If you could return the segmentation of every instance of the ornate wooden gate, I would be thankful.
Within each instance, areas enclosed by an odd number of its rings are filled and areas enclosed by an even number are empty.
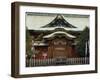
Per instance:
[[[57,39],[52,39],[54,40],[50,41],[50,44],[48,48],[48,54],[49,58],[71,58],[74,57],[72,58],[77,57],[77,54],[75,52],[75,50],[72,44],[73,44],[73,40],[69,40],[65,38],[55,38]]]
[[[52,46],[53,50],[52,48],[53,58],[66,58],[67,56],[67,41],[64,39],[56,39],[52,41],[52,44],[53,48]]]

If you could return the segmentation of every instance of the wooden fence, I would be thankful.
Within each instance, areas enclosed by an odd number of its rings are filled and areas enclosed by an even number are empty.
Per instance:
[[[80,58],[74,58],[60,59],[26,59],[26,67],[30,67],[41,66],[50,66],[63,65],[72,65],[85,64],[89,64],[89,58],[87,57],[84,57]]]

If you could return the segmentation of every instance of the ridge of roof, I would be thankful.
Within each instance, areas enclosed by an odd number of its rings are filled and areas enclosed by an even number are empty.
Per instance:
[[[44,26],[41,27],[43,28],[52,27],[56,27],[56,26],[60,27],[71,28],[76,28],[78,27],[74,26],[65,20],[63,15],[59,14],[57,14],[57,16],[53,19],[55,20],[53,20],[49,23]]]

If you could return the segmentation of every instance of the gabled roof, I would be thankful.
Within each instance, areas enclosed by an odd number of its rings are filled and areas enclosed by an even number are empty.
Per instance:
[[[48,46],[48,44],[44,43],[40,42],[42,43],[38,43],[36,42],[32,45],[37,46]]]
[[[65,20],[63,16],[59,14],[58,14],[55,19],[48,24],[44,26],[41,27],[44,28],[52,27],[50,28],[55,27],[59,27],[72,28],[77,28]]]
[[[76,37],[72,35],[67,33],[68,32],[58,31],[56,32],[54,32],[50,34],[43,37],[44,38],[48,38],[55,37],[55,35],[57,35],[58,33],[58,35],[62,34],[69,38],[74,39],[72,38],[76,38]]]

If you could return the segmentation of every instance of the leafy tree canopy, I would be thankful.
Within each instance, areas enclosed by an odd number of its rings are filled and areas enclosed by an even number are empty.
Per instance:
[[[85,56],[85,52],[86,42],[90,41],[89,40],[89,28],[88,27],[84,27],[86,28],[82,31],[77,40],[78,42],[76,47],[77,49],[78,54],[79,53],[81,57],[84,57]],[[88,47],[88,49],[89,49],[89,48]],[[89,55],[89,52],[88,53]]]
[[[28,28],[26,26],[26,54],[28,58],[31,58],[33,54],[35,51],[32,50],[33,45],[32,47],[32,41],[34,38],[34,37],[30,35]]]

